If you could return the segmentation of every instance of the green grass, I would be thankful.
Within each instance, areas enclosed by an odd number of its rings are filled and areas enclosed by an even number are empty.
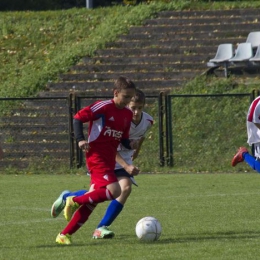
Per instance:
[[[182,8],[186,3],[169,4],[157,3],[149,5],[142,5],[134,7],[129,7],[117,6],[104,8],[90,9],[85,8],[56,11],[32,12],[2,12],[0,18],[0,59],[3,61],[0,66],[1,82],[0,97],[18,97],[22,96],[35,95],[39,90],[43,90],[48,82],[57,79],[59,73],[67,71],[71,65],[78,63],[83,56],[93,55],[95,50],[104,48],[106,43],[114,41],[118,35],[126,33],[132,25],[140,25],[146,19],[155,15],[158,11],[168,9]]]
[[[119,259],[172,259],[187,260],[220,259],[231,260],[258,259],[260,252],[259,202],[260,196],[259,188],[260,180],[258,174],[145,174],[137,177],[138,188],[134,187],[128,202],[123,211],[111,228],[117,234],[113,240],[92,240],[91,236],[94,229],[104,212],[108,202],[100,204],[93,213],[88,222],[77,232],[73,236],[73,245],[68,247],[55,245],[55,236],[65,227],[66,223],[62,215],[55,219],[50,218],[50,208],[52,203],[63,189],[69,189],[73,190],[87,188],[89,180],[85,175],[18,175],[0,175],[0,188],[2,196],[0,221],[1,229],[0,247],[1,251],[0,260],[14,259],[18,260],[43,259]],[[160,240],[152,243],[143,243],[137,240],[135,233],[135,225],[140,218],[151,215],[159,219],[163,229]]]
[[[217,95],[213,97],[175,97],[171,98],[172,110],[172,118],[171,116],[172,125],[174,168],[184,172],[216,172],[245,171],[249,169],[246,165],[234,168],[230,167],[230,161],[239,146],[247,146],[246,116],[250,102],[250,96],[253,90],[253,86],[245,86],[245,84],[237,84],[235,78],[223,79],[207,78],[199,77],[189,83],[183,88],[175,94],[186,94],[195,95],[199,94],[208,95]],[[231,94],[246,94],[246,96],[227,96]],[[226,96],[216,96],[219,94],[226,94]]]
[[[119,35],[127,33],[130,27],[134,25],[141,25],[145,19],[154,17],[158,11],[169,10],[181,10],[185,9],[198,10],[242,8],[260,8],[260,1],[238,1],[234,2],[216,1],[205,3],[198,1],[172,1],[165,3],[159,2],[126,7],[118,6],[89,10],[85,8],[55,11],[35,12],[0,12],[0,57],[1,61],[0,68],[0,97],[22,97],[35,96],[39,91],[44,90],[49,81],[58,81],[58,75],[68,70],[73,65],[80,62],[82,56],[92,56],[97,49],[105,48],[106,43],[116,40]],[[205,109],[213,107],[211,102],[202,111],[198,101],[187,102],[179,100],[174,106],[181,111],[179,115],[178,124],[174,126],[174,168],[160,168],[158,156],[159,147],[158,143],[159,137],[157,107],[149,108],[155,119],[155,124],[148,136],[148,140],[145,142],[139,158],[136,163],[144,172],[235,172],[244,172],[250,170],[247,165],[230,168],[230,161],[237,148],[242,145],[246,145],[245,117],[249,103],[245,98],[242,102],[231,102],[227,101],[217,105],[218,109],[211,112],[198,124],[201,119],[201,115]],[[221,81],[211,77],[210,81],[196,80],[191,82],[178,93],[238,93],[251,92],[256,85],[246,84],[235,85],[236,78]],[[36,173],[63,172],[65,168],[55,169],[47,162],[42,170],[39,165],[33,165],[25,170],[4,169],[6,173]],[[7,110],[7,102],[0,102],[0,112]],[[190,110],[194,113],[186,113]],[[207,126],[207,132],[203,132]],[[14,141],[9,136],[10,141]]]
[[[166,3],[156,1],[149,4],[145,4],[134,6],[116,6],[103,8],[89,9],[84,8],[55,11],[49,11],[35,12],[31,11],[21,12],[0,12],[0,60],[2,61],[0,65],[0,97],[20,97],[35,96],[40,90],[44,90],[49,81],[56,81],[60,73],[65,72],[73,65],[80,61],[83,56],[92,56],[96,50],[104,48],[106,43],[113,41],[121,34],[127,33],[130,27],[134,25],[141,25],[144,20],[155,16],[159,11],[168,10],[177,10],[190,9],[197,10],[243,8],[253,7],[259,9],[260,1],[248,1],[226,2],[224,1],[203,3],[199,1],[169,1]]]
[[[66,223],[62,216],[56,219],[50,218],[49,212],[51,204],[63,189],[77,190],[88,187],[88,177],[82,175],[83,169],[77,171],[78,175],[74,174],[67,175],[68,170],[62,169],[58,171],[59,175],[34,175],[45,172],[34,168],[19,173],[27,173],[27,175],[0,175],[1,207],[0,223],[1,227],[0,250],[0,260],[61,259],[156,259],[200,260],[207,259],[254,260],[259,258],[260,229],[258,224],[260,211],[259,206],[259,177],[244,162],[234,169],[241,172],[249,171],[251,174],[145,174],[137,177],[138,188],[133,187],[133,192],[124,210],[111,228],[117,234],[113,240],[96,241],[91,239],[91,234],[105,210],[107,203],[99,205],[89,220],[73,237],[73,245],[69,247],[62,247],[55,244],[55,237],[64,227]],[[78,62],[82,56],[92,55],[96,49],[103,48],[106,42],[113,41],[119,34],[126,33],[131,25],[141,24],[143,20],[152,16],[158,11],[169,9],[191,8],[196,9],[221,9],[253,7],[259,7],[259,1],[234,2],[230,3],[213,2],[202,4],[196,1],[188,1],[183,4],[164,4],[158,3],[134,7],[116,7],[93,10],[79,9],[50,12],[3,12],[0,17],[0,57],[2,62],[0,66],[0,97],[7,97],[35,95],[44,88],[49,80],[57,80],[58,74],[64,72],[72,65]],[[153,243],[142,243],[137,240],[134,230],[135,225],[140,218],[151,215],[160,219],[163,229],[160,241]],[[244,122],[247,104],[243,108],[243,115],[239,121],[238,139],[228,143],[230,150],[226,151],[224,160],[217,141],[209,150],[211,161],[224,161],[225,166],[222,170],[230,169],[230,160],[236,146],[245,144],[246,135]],[[158,129],[156,125],[149,136],[151,141],[145,142],[141,156],[149,154],[149,158],[137,162],[144,168],[152,171],[174,172],[175,169],[156,169],[158,154]],[[184,89],[188,93],[192,92],[205,93],[207,85],[195,84]],[[196,172],[201,169],[202,162],[207,166],[208,161],[203,156],[193,167],[188,168],[189,172]],[[246,89],[241,85],[227,91],[250,92],[251,88]],[[188,118],[190,123],[185,127],[193,130],[192,118]],[[241,106],[239,102],[233,110],[237,111]],[[228,129],[224,121],[221,125],[223,129]],[[184,164],[179,166],[178,171],[183,171]],[[15,173],[10,168],[6,173]],[[178,136],[183,137],[181,131]],[[185,161],[192,156],[188,155]],[[152,112],[156,115],[155,108]],[[191,141],[195,139],[191,135]]]

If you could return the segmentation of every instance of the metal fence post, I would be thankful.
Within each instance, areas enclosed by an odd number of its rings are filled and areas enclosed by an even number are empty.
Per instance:
[[[165,131],[166,135],[165,141],[166,151],[166,161],[168,167],[169,161],[169,138],[171,129],[169,129],[169,107],[168,103],[170,99],[169,100],[167,93],[165,96],[165,102],[166,112],[165,110],[166,127]]]
[[[93,0],[86,0],[86,8],[91,9],[93,8]]]
[[[257,96],[259,96],[259,90],[254,89],[254,91],[253,89],[250,95],[250,105],[252,103]],[[251,152],[254,157],[255,154],[255,146],[253,143],[251,147]]]
[[[159,113],[158,112],[159,118],[159,144],[160,162],[160,166],[164,167],[163,166],[165,165],[164,148],[164,140],[165,136],[164,127],[164,121],[165,107],[163,103],[163,100],[164,92],[160,92],[158,99]]]
[[[68,98],[69,108],[69,136],[70,154],[70,168],[73,168],[75,160],[75,142],[73,127],[73,115],[75,107],[73,101],[75,100],[75,96],[74,93],[70,93]]]
[[[174,163],[173,158],[173,139],[172,130],[173,132],[172,125],[172,110],[171,97],[169,96],[167,96],[168,110],[168,124],[167,124],[169,136],[168,141],[168,166],[172,167]]]
[[[250,93],[240,93],[228,94],[230,93],[222,94],[173,94],[167,95],[165,96],[166,116],[166,138],[165,136],[166,142],[166,158],[167,166],[171,166],[170,167],[174,166],[174,148],[173,141],[174,139],[173,134],[173,130],[174,124],[172,116],[173,115],[172,106],[172,99],[175,98],[179,97],[183,98],[202,97],[224,97],[233,96],[231,97],[240,96],[249,96],[250,98],[250,103],[258,96],[260,95],[260,91],[258,90],[254,90]],[[254,148],[252,145],[252,154],[254,154]]]

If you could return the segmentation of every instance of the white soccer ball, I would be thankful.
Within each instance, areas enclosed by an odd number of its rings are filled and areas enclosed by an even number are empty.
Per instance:
[[[138,238],[143,241],[155,241],[159,239],[162,230],[160,222],[155,218],[153,217],[144,217],[137,222],[135,230]]]

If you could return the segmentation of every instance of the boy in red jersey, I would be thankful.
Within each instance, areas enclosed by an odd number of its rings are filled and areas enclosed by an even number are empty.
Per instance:
[[[116,219],[123,209],[126,202],[132,191],[132,184],[137,185],[135,181],[134,176],[138,175],[140,171],[139,168],[133,165],[133,161],[138,155],[147,132],[153,126],[153,119],[150,115],[143,111],[145,104],[145,95],[140,89],[136,89],[135,95],[127,106],[133,113],[133,117],[130,128],[129,137],[132,140],[139,140],[138,148],[135,150],[130,150],[125,148],[120,144],[118,148],[118,152],[116,156],[116,165],[114,170],[121,188],[121,195],[110,202],[105,214],[95,230],[93,234],[93,238],[98,239],[105,239],[114,237],[115,233],[108,228]],[[51,207],[51,216],[55,218],[59,215],[64,208],[66,203],[66,199],[71,196],[80,196],[89,191],[85,190],[80,190],[73,192],[66,190],[60,194]]]
[[[73,122],[75,137],[78,143],[79,148],[86,152],[86,161],[88,170],[91,175],[91,184],[89,192],[81,196],[75,197],[68,197],[66,201],[66,207],[64,213],[66,219],[72,219],[65,228],[56,238],[56,242],[60,244],[71,244],[71,235],[77,231],[86,221],[95,208],[97,204],[108,200],[112,200],[121,195],[121,189],[114,171],[116,154],[118,145],[121,143],[128,149],[134,149],[138,146],[138,141],[129,141],[129,132],[133,113],[126,107],[135,93],[136,87],[132,81],[124,77],[120,77],[115,81],[114,96],[113,100],[99,101],[80,110],[74,117],[74,122]],[[83,123],[89,122],[88,141],[85,138],[83,131]],[[75,208],[79,207],[77,211],[73,214]]]

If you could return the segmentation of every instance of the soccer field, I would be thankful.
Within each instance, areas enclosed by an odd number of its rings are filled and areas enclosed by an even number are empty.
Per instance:
[[[0,247],[0,260],[59,259],[75,260],[90,259],[181,259],[185,260],[220,259],[240,260],[259,259],[260,251],[260,209],[259,205],[260,197],[260,176],[255,173],[244,174],[143,174],[136,178],[139,187],[133,187],[133,191],[122,213],[110,228],[116,233],[114,239],[100,240],[92,240],[92,233],[101,218],[108,203],[107,202],[100,204],[83,227],[72,236],[72,246],[62,246],[55,243],[56,236],[65,227],[66,222],[61,214],[57,219],[50,218],[50,208],[53,202],[62,190],[67,189],[73,190],[88,188],[89,177],[84,175],[0,175],[1,208],[0,223],[1,228]],[[138,241],[135,234],[135,226],[138,220],[145,216],[155,216],[162,224],[162,234],[159,241],[147,243]]]

